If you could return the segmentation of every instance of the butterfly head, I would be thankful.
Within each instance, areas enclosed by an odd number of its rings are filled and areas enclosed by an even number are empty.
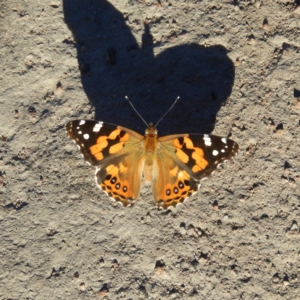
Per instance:
[[[157,137],[157,130],[153,124],[154,123],[149,123],[149,125],[148,127],[145,131],[145,135],[149,137]]]

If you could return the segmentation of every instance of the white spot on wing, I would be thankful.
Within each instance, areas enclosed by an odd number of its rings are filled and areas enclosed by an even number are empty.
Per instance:
[[[221,152],[224,153],[226,151],[223,149],[221,149]]]
[[[78,131],[78,134],[82,134],[82,131]]]
[[[216,156],[220,153],[216,150],[213,150],[212,154],[215,156]]]
[[[98,122],[98,124],[97,122],[93,128],[93,132],[99,132],[103,124],[102,122]]]
[[[227,139],[226,138],[222,138],[221,141],[225,144],[227,144]]]
[[[87,122],[85,120],[80,120],[79,125],[83,125]]]
[[[211,138],[210,139],[209,135],[205,134],[203,138],[205,146],[206,145],[207,146],[211,146],[212,145]]]
[[[89,139],[89,134],[85,134],[83,135],[84,139],[87,139],[85,140]]]

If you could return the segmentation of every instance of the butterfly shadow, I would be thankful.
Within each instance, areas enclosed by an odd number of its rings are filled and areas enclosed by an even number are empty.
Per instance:
[[[139,112],[147,122],[156,122],[167,110],[179,95],[180,100],[158,127],[159,135],[174,133],[209,133],[213,131],[216,116],[220,108],[226,101],[230,94],[234,80],[234,65],[227,55],[226,49],[220,45],[206,47],[193,43],[171,47],[159,52],[171,38],[183,38],[189,34],[183,31],[164,41],[154,43],[150,28],[160,22],[168,22],[163,17],[155,23],[144,24],[142,20],[131,19],[129,15],[123,14],[107,1],[103,0],[88,0],[82,1],[64,0],[63,5],[65,20],[74,37],[83,88],[91,104],[95,109],[95,119],[120,125],[143,133],[145,127],[123,96],[127,95]],[[134,29],[143,27],[142,43],[140,47],[126,22],[130,23]],[[160,54],[154,55],[155,49]]]

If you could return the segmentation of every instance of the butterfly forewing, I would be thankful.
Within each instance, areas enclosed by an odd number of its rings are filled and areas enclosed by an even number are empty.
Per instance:
[[[191,134],[184,139],[178,139],[178,145],[180,145],[181,149],[189,153],[189,160],[187,163],[188,168],[191,169],[193,178],[200,180],[205,177],[209,176],[217,167],[221,163],[235,156],[238,151],[238,144],[231,140],[226,138],[212,135],[203,135]]]
[[[238,151],[238,144],[231,140],[226,138],[207,134],[202,135],[196,134],[187,134],[183,135],[174,136],[167,137],[163,137],[158,140],[162,142],[162,149],[166,149],[169,153],[175,153],[175,156],[179,163],[186,166],[186,170],[188,170],[192,177],[198,180],[211,174],[211,173],[218,165],[234,156]]]
[[[134,148],[144,137],[137,133],[122,127],[98,121],[88,120],[75,120],[67,123],[66,128],[68,134],[75,142],[78,146],[86,161],[90,163],[93,166],[101,166],[106,161],[112,158],[112,156],[123,155],[127,152],[131,152],[130,148]]]

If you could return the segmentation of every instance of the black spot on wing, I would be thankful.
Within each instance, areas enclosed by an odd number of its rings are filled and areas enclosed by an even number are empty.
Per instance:
[[[183,137],[179,137],[178,140],[179,144],[182,145],[184,144],[184,138]]]

